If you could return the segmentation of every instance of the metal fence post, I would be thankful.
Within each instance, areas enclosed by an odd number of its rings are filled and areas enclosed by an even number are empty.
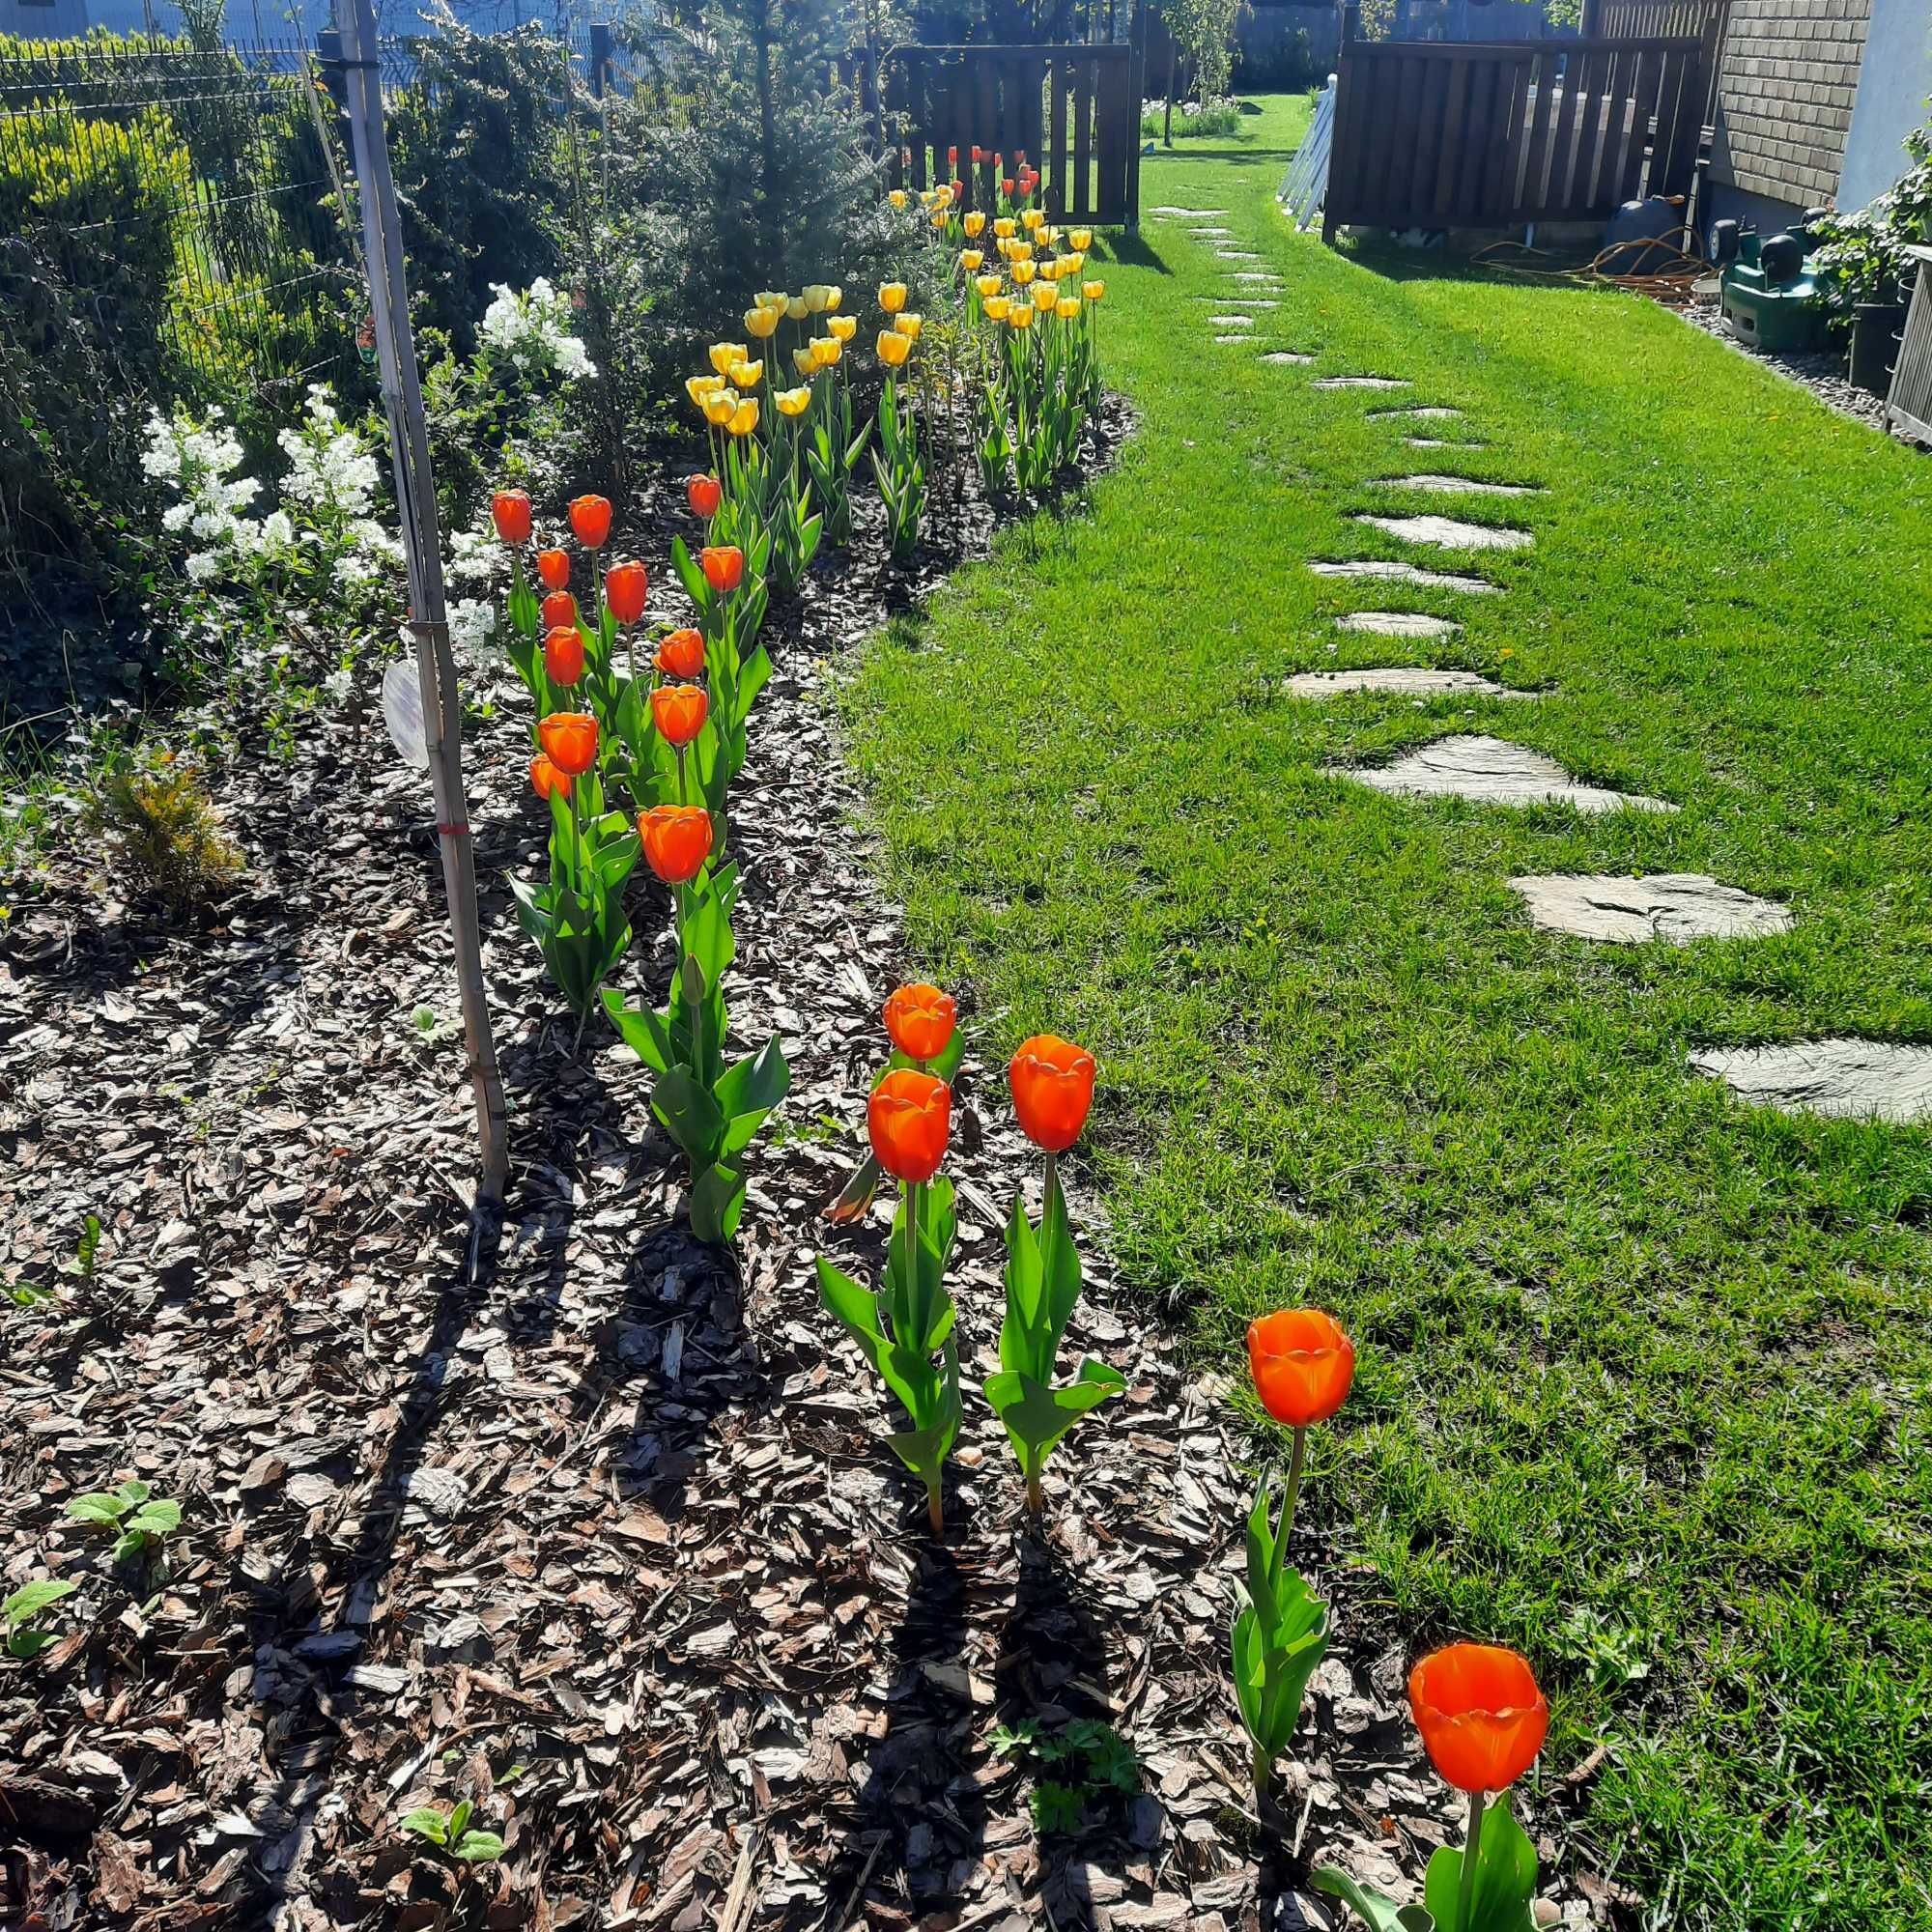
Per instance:
[[[399,221],[384,122],[376,27],[371,0],[335,0],[376,338],[408,574],[426,736],[464,1024],[468,1065],[474,1092],[481,1153],[477,1209],[502,1204],[508,1165],[506,1110],[484,984],[472,838],[462,778],[460,695],[446,619],[437,507],[408,301]]]

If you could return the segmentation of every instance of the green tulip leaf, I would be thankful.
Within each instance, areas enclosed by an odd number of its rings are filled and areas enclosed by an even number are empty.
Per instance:
[[[707,1167],[694,1179],[689,1204],[694,1234],[708,1245],[725,1245],[734,1237],[742,1211],[745,1184],[742,1170],[721,1161]]]
[[[1463,1850],[1444,1845],[1432,1856],[1425,1875],[1424,1901],[1439,1932],[1534,1932],[1533,1901],[1539,1874],[1535,1848],[1513,1816],[1505,1795],[1485,1809],[1481,1821],[1478,1859],[1469,1912],[1465,1920],[1461,1908]]]
[[[1322,1866],[1312,1872],[1310,1881],[1315,1889],[1341,1900],[1353,1910],[1374,1932],[1437,1932],[1433,1918],[1424,1907],[1417,1905],[1400,1906],[1380,1893],[1358,1884],[1351,1876],[1335,1866]]]

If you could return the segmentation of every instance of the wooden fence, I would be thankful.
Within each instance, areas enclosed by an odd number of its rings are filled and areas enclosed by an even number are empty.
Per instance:
[[[1133,227],[1138,221],[1142,53],[1135,45],[919,45],[896,47],[882,56],[883,85],[860,64],[847,71],[892,157],[894,184],[919,189],[949,179],[961,182],[967,207],[991,207],[997,192],[996,154],[1009,175],[1021,155],[1041,173],[1044,206],[1057,218]],[[976,169],[970,159],[975,145],[987,156]],[[957,151],[957,168],[949,165],[950,151]]]
[[[1604,221],[1626,199],[1653,193],[1688,194],[1693,185],[1707,89],[1702,41],[1686,38],[1610,38],[1562,43],[1352,43],[1342,50],[1323,237],[1348,224],[1396,229],[1497,228],[1537,222]]]

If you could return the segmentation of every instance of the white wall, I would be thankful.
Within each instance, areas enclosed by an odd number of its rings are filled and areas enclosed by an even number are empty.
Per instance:
[[[1928,119],[1927,96],[1932,95],[1932,0],[1871,0],[1870,21],[1835,203],[1841,211],[1859,210],[1896,182],[1908,163],[1901,144],[1906,134]]]

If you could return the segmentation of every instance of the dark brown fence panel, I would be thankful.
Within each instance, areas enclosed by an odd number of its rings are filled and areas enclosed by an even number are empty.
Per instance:
[[[1356,43],[1344,47],[1324,216],[1326,235],[1345,224],[1397,229],[1509,227],[1531,222],[1605,220],[1622,201],[1646,193],[1689,193],[1696,160],[1704,86],[1703,43],[1687,38],[1643,38],[1558,43]]]

